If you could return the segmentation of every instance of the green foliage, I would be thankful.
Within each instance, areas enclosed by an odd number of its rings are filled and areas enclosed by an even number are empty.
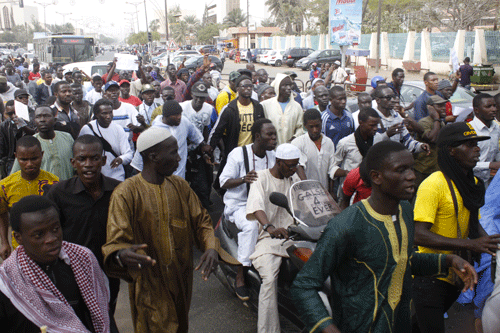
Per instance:
[[[276,27],[277,25],[275,21],[271,18],[267,18],[261,21],[261,26],[264,27]]]
[[[267,5],[278,26],[284,29],[286,34],[292,34],[295,32],[302,32],[304,20],[308,23],[309,18],[306,14],[310,7],[310,4],[308,0],[266,0],[265,4]]]
[[[130,45],[137,44],[147,44],[148,42],[147,33],[145,32],[140,32],[138,33],[130,34],[127,39],[127,43]],[[153,41],[159,41],[160,39],[160,35],[158,32],[154,31],[153,33],[152,31],[152,37]]]
[[[110,44],[114,44],[117,40],[114,38],[113,38],[100,34],[98,38],[98,42],[109,45]]]
[[[319,33],[324,34],[328,34],[329,22],[329,0],[311,0],[309,5],[311,16],[317,18],[317,26]]]
[[[153,32],[155,32],[159,30],[160,26],[160,21],[159,19],[155,19],[151,21],[149,25],[149,30]]]
[[[247,15],[240,9],[242,8],[237,8],[227,14],[227,15],[223,20],[223,24],[227,27],[237,27],[246,26]]]
[[[202,27],[198,30],[198,42],[201,44],[212,44],[213,42],[213,37],[219,35],[219,30],[221,27],[220,25],[216,23],[212,23]]]
[[[71,23],[67,23],[63,25],[56,25],[58,24],[51,25],[47,25],[49,30],[53,33],[74,33],[75,31],[74,27]]]

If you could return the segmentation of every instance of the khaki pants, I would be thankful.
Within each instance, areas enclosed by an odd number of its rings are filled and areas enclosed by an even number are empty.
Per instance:
[[[252,262],[259,274],[262,280],[259,296],[258,317],[258,333],[280,333],[280,328],[277,297],[278,287],[278,275],[281,263],[282,257],[274,254],[264,254],[253,260]]]

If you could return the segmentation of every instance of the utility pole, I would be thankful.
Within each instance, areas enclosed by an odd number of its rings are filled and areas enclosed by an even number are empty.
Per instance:
[[[138,6],[139,6],[143,3],[139,2],[135,3],[130,2],[126,2],[126,4],[129,4],[135,6],[136,10],[137,25],[138,31],[139,33],[140,29],[139,22],[138,10]]]
[[[169,33],[168,26],[168,13],[167,4],[167,0],[164,1],[165,9],[165,26],[166,36],[166,40],[167,50],[168,48]]]
[[[151,51],[152,39],[152,37],[150,42],[149,37],[149,29],[147,15],[146,0],[144,0],[145,13],[146,25],[146,30],[148,38],[148,44],[147,42],[148,48],[148,53],[152,52]]]
[[[47,30],[46,19],[46,7],[47,7],[54,4],[54,2],[53,1],[49,3],[44,3],[36,1],[33,2],[43,7],[44,11],[44,29]]]
[[[381,14],[382,4],[382,0],[379,0],[378,5],[378,14],[377,33],[376,53],[376,63],[375,72],[378,73],[379,73],[380,50],[380,44],[381,24]]]
[[[247,25],[247,49],[250,49],[250,40],[249,23],[249,0],[247,0],[247,23],[246,21]]]
[[[75,34],[78,34],[78,25],[79,23],[85,21],[81,18],[73,18],[72,21],[74,21],[76,23],[75,26]],[[82,34],[83,36],[83,32],[82,30]]]
[[[134,17],[136,13],[134,12],[124,12],[125,15],[130,15],[132,30],[133,33],[135,33],[135,24],[133,23]]]

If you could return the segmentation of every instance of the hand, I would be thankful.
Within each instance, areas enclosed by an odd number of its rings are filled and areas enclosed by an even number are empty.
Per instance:
[[[431,152],[430,147],[427,143],[422,143],[421,145],[421,149],[428,154],[425,155],[428,156],[429,156]]]
[[[448,123],[456,122],[454,121],[456,120],[458,116],[450,115],[451,116],[446,116],[445,118],[445,122]]]
[[[118,60],[118,58],[116,57],[114,57],[113,62],[115,66]]]
[[[456,255],[447,255],[447,262],[449,262],[449,266],[462,281],[463,281],[464,285],[462,292],[466,292],[468,289],[472,291],[477,283],[478,276],[473,266],[466,261],[460,257]]]
[[[132,269],[140,269],[147,266],[153,266],[156,264],[156,260],[153,259],[149,256],[136,253],[139,250],[144,250],[147,248],[147,244],[137,244],[132,246],[129,248],[120,250],[118,253],[120,260],[125,267]]]
[[[0,247],[0,257],[4,260],[6,260],[8,258],[12,251],[12,249],[10,245],[7,240],[7,242]]]
[[[326,327],[322,330],[322,333],[341,333],[341,331],[334,325],[332,324]]]
[[[119,157],[115,158],[110,164],[110,165],[112,169],[117,167],[123,163],[122,159]]]
[[[209,57],[207,53],[205,56],[204,54],[203,60],[203,64],[202,66],[205,70],[209,68],[211,62]]]
[[[255,170],[252,170],[246,174],[243,178],[243,183],[246,183],[250,184],[257,180],[258,176]]]
[[[460,80],[461,78],[461,74],[460,70],[457,70],[456,75],[456,79]]]
[[[432,105],[428,105],[428,109],[429,115],[433,120],[439,120],[440,118],[439,114],[438,113]]]
[[[137,115],[136,118],[139,123],[144,126],[148,125],[145,123],[145,119],[143,115]]]
[[[414,132],[416,132],[417,127],[418,129],[418,124],[415,119],[414,119],[410,117],[406,117],[408,118],[404,118],[403,123],[409,131]]]
[[[495,161],[497,162],[490,162],[489,165],[489,169],[496,170],[500,169],[500,161]]]
[[[203,153],[203,158],[206,164],[211,165],[209,166],[213,166],[215,164],[212,161],[212,159],[210,155],[206,153]]]
[[[206,144],[203,144],[201,147],[201,152],[203,153],[212,154],[213,150],[213,149],[210,145]]]
[[[283,238],[287,239],[289,238],[287,230],[283,228],[276,228],[273,226],[269,226],[267,229],[268,233],[274,238],[283,239]]]
[[[396,124],[388,128],[386,132],[389,137],[391,137],[396,134],[401,133],[403,129],[403,123],[399,123],[401,124]]]
[[[469,240],[469,246],[468,248],[472,251],[479,253],[487,253],[495,257],[496,252],[499,247],[500,239],[500,234],[493,235],[485,236],[475,239]]]
[[[136,132],[140,132],[140,131],[139,128],[140,130],[139,126],[134,125],[131,123],[130,122],[127,126],[131,131]]]
[[[204,253],[200,259],[200,262],[195,269],[195,270],[199,270],[201,267],[201,272],[203,280],[207,280],[210,275],[216,268],[218,264],[218,254],[216,250],[214,249],[207,249]]]

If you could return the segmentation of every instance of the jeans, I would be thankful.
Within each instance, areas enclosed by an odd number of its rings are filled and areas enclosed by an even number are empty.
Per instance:
[[[413,333],[445,333],[444,314],[457,299],[460,294],[460,290],[455,286],[444,281],[429,277],[422,277],[414,276],[413,283],[412,294],[416,312],[416,318],[412,318],[412,322],[418,322],[418,325],[413,325]]]

